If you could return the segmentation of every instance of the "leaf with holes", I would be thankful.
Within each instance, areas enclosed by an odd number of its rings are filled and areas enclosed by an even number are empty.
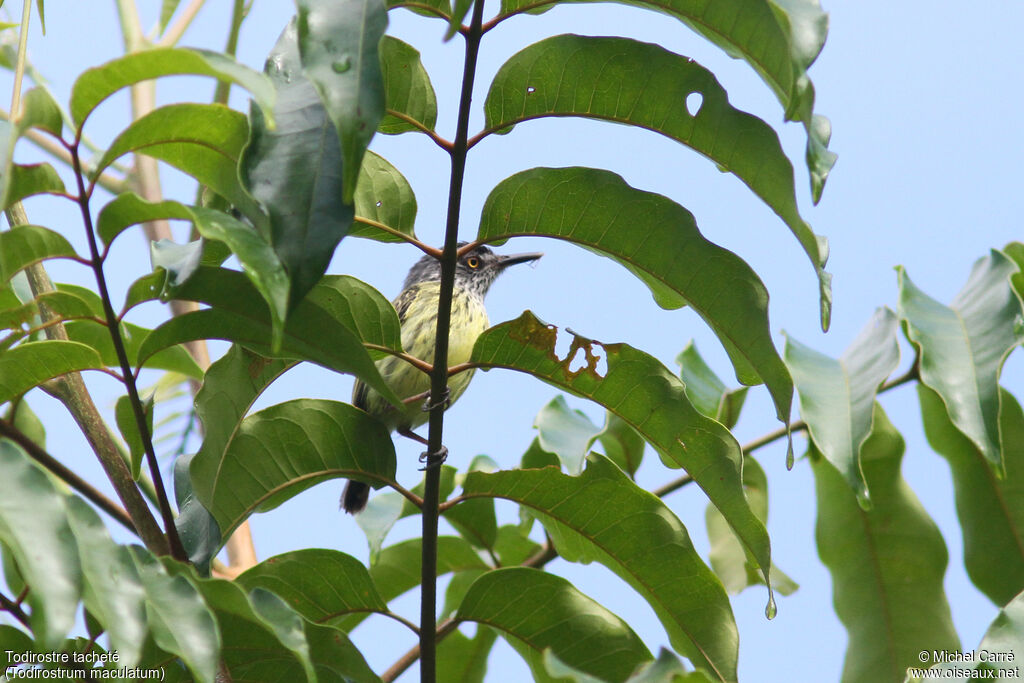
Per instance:
[[[807,347],[787,336],[785,356],[799,393],[802,417],[818,450],[843,474],[854,493],[866,504],[870,495],[860,467],[860,450],[871,432],[873,409],[878,389],[899,364],[900,353],[896,336],[898,324],[896,314],[884,307],[877,310],[870,321],[838,360],[834,360]]]
[[[919,374],[922,382],[942,397],[954,425],[977,446],[993,466],[1001,468],[1001,443],[998,426],[999,400],[998,379],[1005,357],[1023,340],[1016,324],[1022,313],[1021,303],[1010,286],[1009,278],[1019,272],[1016,264],[999,251],[992,250],[989,255],[976,261],[968,280],[949,307],[937,302],[916,287],[902,268],[897,269],[899,281],[899,310],[906,335],[919,351]]]
[[[973,583],[997,605],[1005,604],[1024,588],[1024,414],[1015,398],[1001,388],[1000,430],[1006,444],[1003,450],[1005,478],[998,477],[979,449],[953,425],[940,397],[925,385],[917,386],[926,437],[932,448],[949,462],[954,486],[957,513],[963,535],[964,565]]]
[[[827,241],[815,234],[799,214],[795,194],[792,165],[784,153],[774,130],[760,119],[730,107],[727,94],[712,73],[691,60],[654,45],[628,39],[560,35],[533,44],[506,61],[495,77],[485,102],[486,132],[504,132],[517,123],[546,116],[578,116],[632,125],[656,131],[691,148],[737,176],[786,223],[808,255],[818,277],[823,330],[828,328],[831,302],[830,278],[823,269],[827,258]],[[700,106],[691,113],[685,103],[694,92],[700,94]]]
[[[699,557],[684,526],[658,498],[638,487],[604,456],[590,455],[583,474],[574,478],[549,467],[541,470],[514,470],[490,474],[474,473],[466,477],[464,497],[492,496],[508,499],[530,508],[540,519],[562,557],[569,561],[588,563],[595,560],[606,566],[641,594],[661,620],[675,649],[686,654],[696,665],[714,672],[721,681],[735,681],[738,652],[738,635],[729,602],[721,583]],[[677,590],[680,579],[685,576],[686,591]]]
[[[708,323],[728,351],[739,380],[745,384],[765,383],[772,395],[780,421],[788,421],[792,399],[792,381],[772,341],[768,318],[768,292],[753,270],[740,257],[703,239],[690,212],[666,197],[632,188],[619,176],[606,170],[579,168],[535,168],[504,179],[488,196],[481,217],[478,239],[496,242],[516,235],[543,235],[566,240],[617,261],[644,282],[662,308],[678,308],[689,303]]]
[[[526,568],[503,568],[484,574],[471,587],[456,615],[458,621],[474,621],[500,630],[525,643],[537,653],[549,648],[569,665],[605,679],[624,680],[639,665],[652,659],[648,650],[626,622],[575,588],[565,579],[542,571]]]
[[[471,360],[483,368],[502,367],[530,374],[548,383],[599,403],[626,421],[657,450],[666,466],[685,468],[725,517],[756,560],[767,582],[770,563],[770,545],[765,527],[752,511],[743,492],[741,451],[733,435],[720,424],[700,414],[687,399],[682,383],[656,359],[626,344],[603,344],[574,335],[566,358],[556,357],[555,346],[558,329],[543,323],[527,310],[519,319],[491,327],[476,341]],[[578,352],[584,355],[587,365],[576,372],[569,369]],[[598,352],[605,356],[608,371],[600,373]]]
[[[874,503],[869,511],[862,508],[842,475],[825,459],[811,449],[818,508],[816,535],[818,552],[832,576],[834,609],[850,635],[842,679],[853,683],[903,679],[907,667],[922,665],[918,655],[923,651],[959,651],[959,643],[943,588],[943,576],[948,558],[941,533],[899,472],[905,443],[876,402],[872,433],[861,449],[862,468]]]

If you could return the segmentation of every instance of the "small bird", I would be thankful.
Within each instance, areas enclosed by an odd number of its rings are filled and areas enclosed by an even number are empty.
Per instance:
[[[489,324],[483,298],[499,274],[511,265],[538,260],[543,254],[538,252],[506,255],[496,254],[484,246],[478,246],[459,257],[456,266],[450,322],[448,364],[452,366],[468,362],[475,342]],[[442,263],[433,256],[425,255],[409,271],[400,295],[392,302],[399,316],[402,346],[406,353],[432,364],[434,356]],[[377,392],[358,379],[353,387],[352,404],[379,419],[391,430],[425,444],[427,440],[411,431],[427,422],[429,414],[418,401],[409,401],[402,410],[395,408]],[[390,355],[376,362],[376,366],[383,378],[399,397],[410,398],[430,391],[430,376],[400,358]],[[350,479],[343,492],[340,504],[347,513],[356,514],[367,505],[370,485]],[[450,377],[447,405],[454,403],[467,388],[474,371],[470,370]]]

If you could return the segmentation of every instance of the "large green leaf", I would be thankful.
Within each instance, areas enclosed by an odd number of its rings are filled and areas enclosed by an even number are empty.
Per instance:
[[[72,341],[46,340],[42,341],[25,343],[0,353],[0,404],[20,395],[48,380],[71,372],[102,368],[105,364],[95,349],[85,344]]]
[[[873,431],[861,451],[862,469],[872,496],[872,509],[864,511],[842,475],[818,453],[813,459],[818,507],[816,535],[819,554],[833,577],[833,598],[836,611],[848,632],[849,642],[842,679],[845,683],[902,681],[907,667],[922,664],[918,654],[935,650],[958,651],[959,645],[942,584],[948,557],[941,533],[899,473],[905,442],[876,403]]]
[[[495,77],[485,102],[486,132],[505,132],[516,123],[545,116],[580,116],[643,127],[662,134],[694,149],[743,181],[789,226],[812,262],[819,279],[823,328],[827,329],[831,306],[830,277],[823,270],[828,255],[826,239],[816,236],[798,212],[791,163],[785,155],[774,130],[760,119],[730,107],[727,94],[712,73],[689,59],[654,45],[623,38],[604,38],[564,35],[546,39],[522,50],[506,62]],[[683,104],[694,94],[700,95],[699,108],[692,112]]]
[[[378,592],[366,568],[356,559],[338,551],[323,549],[305,549],[277,555],[249,569],[237,578],[237,582],[248,590],[262,588],[279,596],[306,619],[321,624],[334,625],[340,617],[353,612],[387,612],[387,604]]]
[[[248,137],[248,127],[244,116],[222,105],[182,103],[163,106],[135,121],[114,140],[94,168],[93,178],[121,156],[131,152],[139,152],[160,159],[186,173],[228,200],[253,221],[258,221],[260,212],[248,194],[243,190],[236,171],[239,157]]]
[[[379,45],[381,67],[386,99],[386,110],[402,115],[398,117],[391,113],[385,114],[378,127],[379,132],[386,134],[396,134],[425,128],[433,131],[437,117],[437,105],[435,93],[428,74],[420,59],[420,53],[409,44],[390,36],[384,36]],[[406,119],[411,119],[420,125],[411,124]]]
[[[1019,271],[1014,262],[998,251],[992,250],[989,255],[976,261],[967,282],[949,307],[934,300],[916,287],[902,268],[898,268],[900,313],[907,336],[918,349],[921,382],[942,396],[953,424],[971,440],[994,466],[1001,468],[1001,444],[998,426],[999,402],[998,378],[1005,358],[1023,337],[1015,325],[1022,312],[1021,303],[1012,290],[1008,278]]]
[[[766,383],[772,395],[780,421],[788,421],[792,398],[792,381],[773,344],[768,319],[768,292],[752,269],[736,255],[703,239],[691,213],[664,196],[634,189],[615,173],[587,168],[536,168],[516,174],[501,182],[489,195],[482,213],[478,239],[493,241],[516,235],[546,235],[570,241],[619,262],[649,287],[657,303],[665,308],[678,308],[688,303],[707,321],[729,353],[740,381],[746,384]]]
[[[94,109],[108,97],[123,88],[139,82],[169,75],[204,75],[239,85],[246,89],[268,113],[274,101],[274,92],[266,77],[235,61],[226,54],[191,48],[156,48],[133,53],[87,70],[80,75],[73,86],[70,103],[71,116],[79,127]]]
[[[602,344],[574,334],[568,353],[561,359],[555,353],[558,328],[544,324],[528,311],[518,319],[492,327],[477,340],[471,360],[483,368],[502,367],[530,374],[546,382],[599,403],[624,420],[658,451],[667,466],[685,468],[725,517],[756,560],[767,582],[770,563],[770,544],[765,527],[752,511],[744,495],[741,475],[742,462],[739,444],[725,427],[699,413],[687,399],[682,383],[656,359],[626,344]],[[577,370],[569,369],[579,355],[587,364]],[[602,370],[602,360],[608,369]]]
[[[130,364],[134,367],[142,366],[173,371],[197,379],[202,378],[202,372],[195,360],[184,347],[169,345],[153,355],[140,355],[140,349],[152,331],[130,323],[121,323],[120,332]],[[77,320],[66,323],[65,327],[70,339],[87,345],[100,354],[102,365],[96,367],[111,367],[119,369],[120,363],[107,327],[93,320]]]
[[[384,114],[385,104],[385,88],[378,48],[387,25],[387,14],[384,0],[298,0],[298,42],[303,73],[313,84],[335,128],[340,143],[342,158],[343,200],[347,205],[353,202],[358,171],[364,154]]]
[[[171,298],[198,301],[212,307],[170,319],[157,328],[144,340],[138,356],[143,360],[163,348],[191,340],[216,338],[237,342],[258,350],[262,355],[295,360],[308,360],[337,371],[352,373],[397,404],[400,400],[383,381],[363,343],[371,343],[397,349],[400,345],[398,320],[393,308],[382,295],[366,284],[348,276],[333,276],[324,279],[289,316],[280,350],[275,352],[268,345],[271,335],[271,318],[265,303],[242,273],[201,266],[185,284],[172,289]]]
[[[705,520],[710,544],[709,561],[712,569],[719,578],[728,594],[738,594],[748,587],[764,584],[763,577],[758,570],[726,521],[714,506],[710,504],[706,507]],[[768,483],[766,474],[756,460],[748,455],[744,461],[743,481],[747,497],[755,514],[767,525],[768,516]],[[773,564],[771,571],[773,588],[785,596],[797,591],[798,585]]]
[[[568,560],[587,563],[597,561],[611,569],[646,599],[661,620],[675,649],[686,654],[696,664],[713,672],[718,680],[735,681],[738,652],[738,635],[725,589],[697,553],[684,526],[657,497],[641,489],[605,457],[591,455],[584,473],[578,477],[568,476],[552,468],[468,474],[464,486],[464,496],[494,496],[508,499],[530,508],[538,516],[562,557]],[[686,590],[678,590],[680,581],[685,580]]]
[[[291,302],[298,302],[324,274],[336,246],[352,227],[353,207],[343,201],[343,164],[340,144],[314,86],[304,77],[299,55],[297,31],[294,21],[284,31],[268,57],[265,68],[278,94],[274,114],[277,126],[271,126],[257,106],[250,107],[250,137],[242,156],[239,169],[242,181],[253,198],[261,204],[268,218],[271,241],[291,280]]]
[[[787,336],[785,356],[800,397],[801,415],[818,450],[841,472],[856,495],[864,502],[868,500],[869,492],[860,467],[860,449],[871,432],[873,408],[878,389],[898,365],[900,354],[896,336],[898,324],[895,314],[887,308],[880,308],[840,358],[836,360],[817,352]]]
[[[997,605],[1004,605],[1024,588],[1024,416],[1016,399],[1005,390],[1001,390],[1000,430],[1004,440],[1003,459],[1006,477],[1000,479],[977,447],[952,424],[941,398],[931,389],[919,384],[918,390],[925,433],[932,448],[948,460],[952,473],[958,517],[963,535],[964,565],[973,583]]]
[[[50,229],[36,225],[21,225],[8,230],[0,231],[0,283],[6,283],[15,273],[32,264],[46,259],[59,258],[77,258],[77,253],[64,236]]]
[[[68,522],[64,502],[45,473],[31,463],[21,449],[9,441],[0,439],[0,472],[5,492],[0,498],[0,540],[13,555],[21,575],[31,590],[27,598],[31,609],[32,630],[40,647],[51,651],[58,650],[75,623],[75,613],[82,593],[82,570],[71,527]]]
[[[548,648],[569,665],[606,680],[624,680],[639,665],[652,659],[651,654],[627,623],[573,587],[567,580],[542,571],[526,568],[503,568],[484,574],[474,583],[459,609],[455,619],[462,621],[474,621],[501,630],[526,643],[531,649],[540,652]]]
[[[326,400],[300,399],[276,405],[251,415],[244,420],[219,458],[198,454],[191,464],[191,474],[196,496],[215,518],[225,538],[254,511],[271,509],[305,489],[328,479],[358,475],[377,487],[394,479],[396,463],[393,444],[384,426],[364,412],[346,404]]]
[[[355,221],[350,232],[352,236],[369,238],[381,241],[402,241],[400,237],[368,224],[367,219],[380,223],[410,237],[415,237],[414,226],[417,210],[416,198],[406,178],[390,162],[369,150],[363,160],[355,196]]]

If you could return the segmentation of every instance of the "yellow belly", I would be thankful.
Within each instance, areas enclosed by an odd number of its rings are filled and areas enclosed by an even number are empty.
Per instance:
[[[403,302],[404,293],[395,302],[402,320],[401,340],[404,352],[433,364],[436,335],[436,317],[440,285],[437,281],[418,284],[415,296]],[[479,297],[457,292],[453,297],[449,339],[448,366],[469,362],[475,341],[489,324],[483,300]],[[424,424],[430,415],[421,408],[423,400],[408,403],[403,411],[396,410],[372,389],[360,388],[361,382],[357,382],[352,401],[385,422],[390,428],[403,427],[412,429]],[[405,398],[425,393],[430,389],[430,377],[397,357],[387,356],[376,363],[382,376],[399,397]],[[471,370],[449,377],[450,403],[454,403],[467,388],[473,374]],[[365,393],[365,400],[359,400],[358,395],[361,390]]]

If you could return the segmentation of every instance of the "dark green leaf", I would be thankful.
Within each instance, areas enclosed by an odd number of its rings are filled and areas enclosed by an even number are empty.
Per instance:
[[[730,107],[727,94],[711,72],[689,59],[657,46],[628,39],[563,35],[543,40],[517,53],[502,66],[492,83],[485,105],[487,131],[504,131],[516,123],[544,116],[580,116],[633,125],[653,130],[694,149],[743,181],[789,226],[812,262],[819,279],[823,328],[827,330],[831,299],[828,275],[823,270],[828,253],[825,239],[815,235],[801,217],[796,203],[792,164],[784,154],[775,131],[762,120]],[[700,96],[699,108],[685,105],[694,93]]]
[[[816,535],[819,554],[833,577],[833,599],[837,614],[847,630],[849,639],[842,680],[849,683],[903,680],[907,666],[921,666],[921,651],[959,651],[959,644],[942,584],[948,557],[941,533],[899,473],[905,443],[876,403],[873,432],[861,450],[862,469],[873,498],[871,511],[862,509],[843,476],[818,453],[813,461],[818,507]]]
[[[496,543],[498,532],[494,501],[486,498],[465,501],[445,511],[442,516],[458,531],[461,536],[477,547],[488,550],[493,550]],[[479,456],[471,462],[468,472],[492,472],[499,469],[488,457]],[[443,499],[447,499],[451,492],[442,490]]]
[[[131,458],[130,462],[133,479],[139,480],[141,472],[141,467],[145,454],[142,436],[139,431],[130,397],[125,395],[118,398],[115,407],[115,419],[119,430],[129,448]],[[151,396],[143,401],[148,433],[152,439],[153,431],[153,410],[154,404],[153,397]]]
[[[20,225],[4,231],[0,231],[0,284],[5,283],[17,272],[30,265],[50,258],[76,258],[77,254],[67,239],[55,231],[36,225]]]
[[[130,363],[133,367],[143,366],[153,368],[174,371],[196,379],[202,378],[202,372],[195,360],[184,347],[169,345],[153,355],[140,355],[141,348],[151,331],[130,323],[122,323],[120,331]],[[101,356],[102,364],[93,367],[110,367],[119,368],[120,364],[107,326],[91,320],[74,320],[65,325],[69,338],[74,342],[84,343]]]
[[[289,316],[280,351],[274,354],[268,343],[271,338],[271,319],[266,305],[243,274],[234,271],[202,267],[188,281],[172,293],[173,298],[198,301],[212,307],[176,317],[155,329],[144,341],[139,357],[143,360],[163,348],[190,340],[217,338],[242,343],[257,350],[263,355],[298,360],[309,360],[336,371],[354,374],[397,405],[400,400],[382,379],[363,343],[371,343],[397,349],[400,345],[398,320],[393,308],[376,290],[349,276],[326,277]]]
[[[191,562],[202,575],[209,576],[211,561],[221,546],[222,538],[215,520],[196,498],[189,475],[189,467],[195,454],[180,455],[175,461],[173,473],[175,497],[179,513],[175,520],[176,528]]]
[[[920,353],[919,372],[922,382],[942,397],[954,425],[970,439],[994,466],[1002,468],[998,424],[999,402],[998,379],[1005,357],[1022,339],[1015,325],[1021,314],[1021,304],[1010,286],[1008,278],[1018,272],[1017,266],[1001,252],[994,250],[975,263],[968,281],[948,308],[926,295],[913,284],[902,268],[897,268],[900,288],[900,312],[905,332]]]
[[[728,593],[737,594],[750,586],[764,584],[763,578],[754,562],[753,563],[726,521],[713,505],[707,505],[705,517],[710,547],[709,560],[714,573],[719,577]],[[746,456],[744,460],[743,480],[746,494],[752,509],[761,521],[767,524],[768,512],[768,482],[764,471],[754,458]],[[771,571],[773,587],[783,595],[790,595],[798,589],[797,584],[773,565]]]
[[[81,370],[103,368],[105,364],[96,350],[84,344],[72,341],[46,340],[21,344],[0,354],[0,404],[5,402],[54,377]]]
[[[736,424],[747,394],[747,386],[730,391],[706,363],[692,340],[677,357],[676,362],[681,366],[680,378],[685,385],[687,396],[698,410],[707,416],[715,419],[731,430]]]
[[[379,223],[411,237],[415,237],[414,226],[417,209],[415,196],[406,178],[389,162],[369,150],[363,160],[355,196],[355,221],[350,232],[351,236],[364,237],[386,242],[403,241],[399,237],[371,225],[369,221]]]
[[[439,643],[437,650],[438,666],[437,665],[438,683],[483,683],[487,668],[487,660],[497,636],[493,629],[480,625],[472,639],[455,630]]]
[[[8,440],[0,440],[0,478],[4,483],[4,495],[0,496],[0,540],[11,553],[24,580],[31,588],[27,599],[30,606],[32,631],[41,647],[49,651],[59,650],[65,638],[75,623],[75,616],[82,589],[82,571],[72,531],[68,523],[64,502],[45,473],[31,463],[21,449]],[[0,377],[7,377],[6,373],[0,371]]]
[[[941,398],[926,386],[917,386],[926,436],[932,448],[948,460],[952,473],[958,515],[963,535],[964,565],[973,583],[997,605],[1004,605],[1024,588],[1024,416],[1016,399],[1005,390],[1001,390],[1000,430],[1004,441],[1003,458],[1006,478],[999,478],[977,447],[952,424]]]
[[[291,303],[297,302],[315,285],[326,270],[336,246],[352,227],[353,203],[343,201],[342,189],[344,171],[340,144],[315,88],[304,76],[297,43],[297,32],[294,20],[284,31],[268,57],[265,68],[277,92],[278,103],[275,108],[276,127],[272,126],[258,107],[250,107],[250,136],[238,169],[245,187],[266,212],[272,244],[291,279]]]
[[[359,651],[343,632],[335,628],[306,624],[306,635],[310,648],[311,658],[316,667],[319,681],[330,681],[364,683],[380,683],[381,679],[372,671]]]
[[[606,411],[605,423],[602,431],[596,436],[609,459],[632,477],[641,464],[645,448],[645,440],[627,422],[610,411]]]
[[[390,113],[385,114],[378,127],[379,132],[386,134],[395,134],[424,129],[433,130],[436,122],[437,114],[436,96],[427,72],[420,60],[420,53],[410,45],[390,36],[384,36],[380,43],[380,58],[387,110],[401,114],[401,118]],[[406,119],[411,119],[420,125],[409,123]]]
[[[462,603],[456,618],[462,621],[475,621],[511,634],[539,652],[549,648],[569,665],[607,680],[624,680],[640,664],[653,658],[646,647],[624,621],[576,589],[567,580],[548,573],[528,568],[506,568],[489,572],[477,580]]]
[[[515,525],[503,525],[498,530],[497,537],[494,548],[496,554],[502,566],[514,566],[522,564],[535,555],[541,550],[541,546],[527,536],[529,529],[523,529]]]
[[[664,463],[671,467],[684,467],[723,514],[755,558],[766,577],[770,561],[769,540],[764,526],[752,512],[743,492],[741,455],[738,443],[722,425],[700,414],[687,399],[682,383],[654,358],[626,344],[603,344],[574,335],[568,353],[561,359],[555,353],[558,329],[540,322],[531,312],[525,312],[519,319],[492,327],[478,338],[471,359],[485,367],[503,367],[531,374],[544,381],[599,403],[634,427],[660,454]],[[569,369],[578,354],[587,364],[577,370]],[[602,359],[608,370],[602,370]]]
[[[383,0],[298,0],[298,41],[303,73],[313,84],[334,125],[340,144],[342,157],[343,201],[347,204],[353,203],[357,177],[364,153],[383,116],[385,107],[385,90],[378,48],[387,25],[387,15]]]
[[[264,76],[235,61],[225,54],[190,48],[155,48],[132,53],[87,70],[80,75],[73,86],[70,103],[71,114],[76,124],[80,126],[92,111],[106,98],[121,89],[139,82],[169,75],[204,75],[239,85],[248,90],[262,108],[269,113],[274,101],[273,89]]]
[[[324,549],[306,549],[275,556],[249,569],[237,578],[237,582],[250,591],[258,587],[269,591],[280,597],[305,618],[318,624],[335,625],[342,616],[354,612],[387,612],[387,605],[377,590],[366,568],[355,558],[340,552]]]
[[[345,404],[326,400],[300,399],[276,405],[247,417],[241,424],[220,458],[197,455],[190,468],[196,496],[215,518],[225,538],[254,511],[271,509],[300,492],[324,480],[358,474],[378,486],[394,479],[396,463],[393,444],[384,426],[364,412]]]
[[[11,164],[9,172],[6,176],[6,186],[0,206],[4,210],[21,200],[37,194],[62,194],[66,192],[63,181],[52,166],[48,163],[30,165]]]
[[[800,397],[801,415],[818,450],[843,474],[852,490],[864,504],[868,501],[869,492],[860,467],[860,449],[871,432],[873,409],[878,389],[899,364],[900,353],[896,336],[898,323],[894,312],[884,307],[877,310],[869,322],[838,360],[834,360],[809,348],[787,336],[785,356]]]
[[[135,121],[113,141],[93,170],[94,177],[121,156],[130,152],[139,152],[160,159],[186,173],[232,203],[250,219],[257,221],[261,213],[251,198],[242,188],[237,172],[238,160],[248,136],[248,127],[244,116],[222,105],[190,104],[168,104]]]
[[[703,239],[689,211],[665,197],[633,189],[614,173],[589,168],[535,169],[521,172],[501,182],[490,194],[483,209],[478,238],[493,241],[516,235],[546,235],[570,241],[619,262],[648,286],[658,304],[668,309],[690,304],[712,328],[729,353],[740,381],[745,384],[766,383],[774,399],[779,420],[788,421],[792,399],[792,381],[774,346],[768,319],[768,292],[753,270],[734,254]]]
[[[452,14],[449,21],[449,27],[445,35],[445,41],[450,40],[458,31],[461,27],[463,21],[474,3],[474,0],[452,0]]]
[[[725,589],[695,551],[685,527],[658,498],[638,487],[606,458],[592,455],[582,476],[571,477],[549,467],[541,470],[514,470],[489,474],[475,473],[468,475],[464,487],[464,496],[497,496],[530,507],[541,521],[565,560],[588,563],[595,560],[608,567],[646,599],[665,627],[674,648],[725,681],[735,681],[739,639]],[[681,592],[676,581],[685,575],[687,590]]]

